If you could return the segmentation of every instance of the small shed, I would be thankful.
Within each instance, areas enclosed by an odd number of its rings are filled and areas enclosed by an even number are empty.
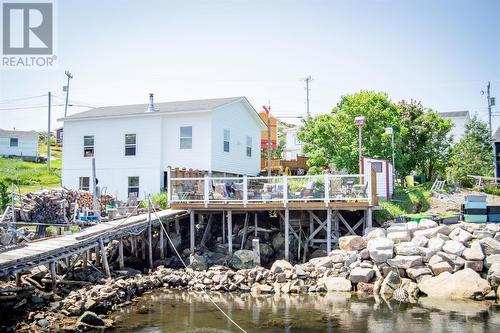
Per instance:
[[[370,171],[372,167],[375,169],[377,178],[377,197],[381,200],[387,200],[392,198],[393,191],[394,185],[394,172],[393,167],[389,160],[385,160],[366,157],[362,157],[362,173],[365,177],[365,179],[369,179],[370,175]]]
[[[4,130],[0,129],[0,156],[10,157],[13,156],[21,157],[26,160],[32,161],[36,161],[38,157],[38,133],[34,131]]]

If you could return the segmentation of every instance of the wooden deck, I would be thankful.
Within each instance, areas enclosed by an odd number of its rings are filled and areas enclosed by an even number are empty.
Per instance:
[[[171,208],[176,209],[186,210],[190,209],[200,211],[213,211],[228,210],[255,211],[284,210],[287,208],[290,210],[325,210],[329,208],[333,210],[363,210],[374,207],[367,201],[358,201],[354,202],[342,201],[337,202],[333,201],[328,203],[328,205],[321,201],[310,201],[306,202],[294,201],[288,202],[286,206],[281,201],[275,202],[249,202],[245,204],[241,202],[214,203],[212,202],[206,205],[202,202],[171,202],[170,204]]]
[[[28,243],[23,247],[0,253],[0,278],[10,275],[10,274],[23,272],[35,267],[49,263],[94,248],[101,238],[103,242],[127,236],[132,233],[136,233],[148,227],[148,214],[142,214],[125,219],[121,219],[108,222],[103,222],[73,234],[53,237],[39,240]],[[171,209],[157,212],[158,217],[164,222],[185,215],[186,211]],[[155,215],[152,215],[151,222],[153,226],[159,225],[160,221]]]

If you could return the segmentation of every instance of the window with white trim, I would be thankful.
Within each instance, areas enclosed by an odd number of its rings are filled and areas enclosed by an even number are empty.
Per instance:
[[[79,177],[79,190],[85,191],[89,191],[90,187],[90,177]]]
[[[10,147],[18,147],[18,138],[10,138]]]
[[[133,177],[128,177],[128,196],[129,198],[131,194],[134,193],[136,194],[136,197],[139,197],[139,177],[137,176],[131,176]]]
[[[251,157],[252,155],[252,138],[251,136],[247,136],[246,139],[246,155],[247,157]]]
[[[180,128],[180,149],[192,149],[192,126],[183,126],[181,127]]]
[[[136,134],[125,134],[125,156],[135,156],[136,154]]]
[[[230,150],[230,131],[226,129],[224,129],[223,140],[223,151],[225,152],[229,152]]]
[[[375,169],[376,173],[382,173],[382,162],[371,162],[371,166]]]
[[[94,155],[94,136],[84,136],[83,151],[84,149],[84,157],[93,157]]]

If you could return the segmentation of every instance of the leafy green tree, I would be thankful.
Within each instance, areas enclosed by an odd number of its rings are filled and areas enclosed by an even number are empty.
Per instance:
[[[487,123],[480,120],[475,116],[466,124],[464,133],[452,150],[448,171],[448,175],[453,179],[465,186],[472,186],[471,181],[466,175],[493,176],[493,153],[491,143],[491,137]]]

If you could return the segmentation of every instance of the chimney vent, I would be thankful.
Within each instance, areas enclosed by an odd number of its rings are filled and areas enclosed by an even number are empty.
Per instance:
[[[147,112],[154,112],[155,110],[154,108],[153,93],[150,93],[149,96],[149,104],[147,110]]]

